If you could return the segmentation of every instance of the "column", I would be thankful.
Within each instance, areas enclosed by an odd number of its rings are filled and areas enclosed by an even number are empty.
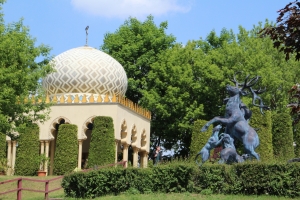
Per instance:
[[[78,140],[78,145],[79,143],[78,148],[79,146],[78,153],[78,167],[77,167],[79,171],[81,169],[82,155],[82,140]]]
[[[135,147],[133,147],[133,167],[138,167],[138,156],[139,148]]]
[[[141,152],[140,155],[141,156],[140,161],[140,168],[143,168],[144,164],[144,159],[143,158],[144,152]]]
[[[45,141],[45,155],[48,159],[49,155],[49,141]],[[47,160],[44,164],[44,171],[45,169],[47,176],[48,174],[48,162]]]
[[[41,145],[40,154],[44,154],[44,141],[40,141]]]
[[[143,152],[142,155],[142,160],[143,160],[142,164],[142,168],[147,168],[148,162],[148,152]]]
[[[145,158],[144,164],[144,168],[147,168],[148,164],[148,159],[149,161],[148,156],[149,152],[145,152],[145,155],[144,160]]]
[[[17,141],[12,141],[12,165],[11,163],[12,176],[14,174],[14,170],[16,157],[16,145]]]
[[[12,171],[11,172],[12,160],[12,144],[11,140],[8,140],[7,142],[8,146],[7,153],[7,167],[8,167],[7,171],[7,175],[11,175]]]
[[[40,141],[41,145],[40,152],[41,155],[44,154],[44,149],[45,149],[44,145],[44,141]],[[38,170],[41,170],[42,166],[43,165],[40,165],[40,169]]]
[[[125,168],[129,167],[128,166],[128,144],[124,143],[123,146],[123,161],[127,161],[125,165]]]
[[[54,160],[55,152],[55,140],[56,139],[52,140],[50,144],[51,148],[50,155],[50,170],[49,174],[52,175],[53,175]]]
[[[119,140],[115,140],[115,163],[119,162],[118,161],[118,148]]]

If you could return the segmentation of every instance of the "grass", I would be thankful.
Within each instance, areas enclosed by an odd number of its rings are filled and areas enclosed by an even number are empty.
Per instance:
[[[207,194],[209,195],[190,193],[159,193],[141,194],[133,193],[129,192],[125,192],[117,196],[111,195],[95,198],[95,200],[141,200],[139,199],[148,200],[186,200],[184,199],[191,200],[250,200],[282,200],[293,199],[291,198],[281,197],[264,195],[258,196],[229,195],[221,195]],[[45,182],[35,182],[24,180],[23,179],[22,184],[22,188],[29,188],[37,190],[44,190],[45,186]],[[35,192],[27,191],[22,191],[22,199],[27,200],[37,200],[44,199],[44,194]],[[79,200],[74,198],[68,198],[64,197],[63,189],[60,189],[49,194],[49,198],[60,198],[66,200]],[[10,190],[17,189],[17,181],[9,183],[5,184],[0,184],[0,192],[4,192]],[[0,195],[0,200],[7,200],[16,199],[17,192],[13,192],[5,195]],[[49,183],[49,190],[60,187],[62,178]],[[37,180],[48,180],[54,178],[58,176],[53,176],[41,177],[34,176],[30,177],[25,177]],[[0,182],[17,178],[19,178],[22,176],[0,176]]]
[[[28,188],[38,190],[44,190],[45,188],[45,183],[43,182],[35,182],[24,180],[22,182],[22,188]],[[22,191],[22,199],[31,200],[37,200],[44,199],[44,193],[40,193],[28,191]],[[17,181],[16,181],[4,184],[0,184],[0,192],[4,192],[10,190],[16,189],[17,187]],[[7,200],[16,199],[17,195],[17,192],[13,192],[8,194],[2,195],[0,195],[0,200]],[[49,190],[57,188],[61,186],[61,179],[57,179],[59,180],[51,181],[49,184]],[[54,197],[63,197],[64,195],[63,189],[62,189],[49,193],[49,197],[53,198]],[[29,178],[37,180],[47,180],[55,178],[56,176],[39,177],[35,176],[29,177],[26,176],[26,178]],[[22,176],[0,176],[0,182],[17,178],[19,178]]]
[[[134,195],[124,194],[116,196],[106,196],[98,198],[95,198],[95,200],[142,200],[194,200],[245,200],[286,200],[290,198],[271,196],[253,196],[231,195],[203,195],[199,194],[183,193],[174,193],[164,194],[158,193],[160,194],[154,193],[156,194],[138,194]],[[68,198],[63,198],[66,200],[74,200],[76,199]]]
[[[160,193],[144,194],[135,194],[126,193],[116,196],[105,196],[94,199],[97,200],[141,200],[139,199],[148,200],[181,200],[185,199],[192,200],[244,200],[281,200],[290,199],[290,198],[271,196],[263,195],[265,196],[253,196],[231,195],[207,195],[187,193],[172,193],[164,194]],[[27,191],[22,191],[22,199],[27,200],[37,200],[44,199],[44,193],[39,193]],[[39,183],[24,180],[22,183],[22,188],[33,188],[37,190],[44,190],[45,184],[42,182],[37,182]],[[67,200],[76,200],[73,198],[65,198],[64,195],[63,189],[50,193],[49,198],[61,198]],[[14,189],[18,186],[16,181],[14,182],[8,183],[4,185],[0,184],[0,191],[2,192]],[[0,200],[7,200],[16,199],[16,192],[0,196]],[[49,190],[60,187],[61,183],[61,178],[50,183]],[[38,180],[48,180],[56,177],[57,176],[39,177],[36,176],[32,177],[25,177],[30,178]],[[0,182],[17,178],[21,176],[0,176]]]

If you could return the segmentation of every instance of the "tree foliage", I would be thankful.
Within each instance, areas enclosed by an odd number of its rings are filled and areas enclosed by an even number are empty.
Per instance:
[[[40,89],[40,79],[52,70],[51,66],[48,64],[50,59],[49,55],[50,49],[48,46],[42,45],[36,46],[35,39],[30,36],[29,32],[29,28],[24,25],[22,20],[7,25],[4,23],[3,14],[1,14],[0,17],[0,96],[0,132],[12,136],[11,132],[15,131],[14,129],[29,121],[45,120],[48,112],[40,112],[50,107],[44,102],[43,93]],[[40,99],[39,105],[34,103],[39,101],[37,100]],[[3,2],[2,0],[0,3],[0,9]],[[35,61],[38,59],[42,61],[39,62]]]
[[[252,115],[250,122],[250,124],[253,128],[258,129],[257,131],[259,138],[260,143],[256,151],[260,154],[260,159],[263,161],[272,161],[274,158],[273,154],[272,135],[272,116],[271,111],[266,111],[264,115],[261,114],[259,108],[252,108],[251,110],[253,114]]]
[[[77,140],[78,129],[76,125],[70,124],[61,124],[59,127],[58,133],[56,141],[55,155],[54,164],[54,174],[59,175],[64,175],[64,174],[72,172],[78,165],[78,138]]]
[[[36,159],[39,155],[40,146],[39,137],[39,127],[35,124],[28,124],[26,128],[24,128],[22,132],[19,132],[20,136],[18,139],[18,145],[16,155],[15,175],[30,176],[35,176],[39,168],[39,164]]]
[[[293,125],[297,124],[300,120],[300,85],[298,84],[297,84],[293,86],[292,87],[288,92],[290,96],[289,95],[291,102],[286,106],[289,107],[291,109],[290,112],[290,113],[293,118]]]
[[[135,18],[130,18],[122,25],[119,28],[115,33],[106,33],[104,37],[104,43],[101,47],[102,50],[109,54],[118,61],[125,69],[128,79],[128,89],[125,96],[137,104],[142,96],[141,91],[144,87],[145,79],[147,76],[150,69],[150,65],[156,61],[158,55],[163,51],[173,46],[175,39],[172,35],[167,35],[165,31],[168,25],[167,22],[163,22],[157,27],[154,22],[152,16],[148,16],[144,22],[140,22]]]
[[[110,117],[103,116],[99,116],[94,119],[94,124],[92,132],[90,145],[89,152],[88,163],[89,167],[93,167],[96,165],[100,165],[111,164],[115,162],[115,143],[114,130],[113,119]]]
[[[299,158],[300,156],[300,123],[299,123],[293,126],[293,137],[295,138],[293,138],[296,145],[294,149],[295,155],[295,157]]]
[[[273,124],[272,125],[273,147],[274,155],[276,159],[286,161],[290,159],[294,158],[293,136],[292,125],[289,114],[287,113],[280,113],[272,115],[272,120]]]
[[[284,52],[286,60],[290,60],[290,54],[296,53],[296,60],[300,60],[300,29],[299,31],[300,23],[300,2],[296,1],[288,3],[286,6],[278,11],[279,15],[276,21],[277,22],[276,26],[268,26],[263,29],[260,33],[264,36],[268,36],[272,39],[274,43],[274,47],[279,49],[279,50]]]
[[[204,132],[200,132],[199,130],[208,122],[204,120],[198,120],[196,121],[195,121],[192,133],[192,136],[190,148],[190,156],[189,156],[192,161],[194,161],[197,154],[197,153],[201,151],[201,150],[207,142],[212,133],[212,126],[209,127],[208,131]]]
[[[226,84],[232,84],[231,80],[234,73],[238,71],[244,72],[237,78],[242,83],[247,75],[253,76],[258,75],[262,77],[260,82],[255,89],[266,87],[266,92],[261,96],[265,105],[269,105],[274,112],[284,112],[288,103],[286,91],[299,79],[300,69],[298,63],[294,60],[286,61],[284,53],[274,48],[272,40],[267,37],[260,38],[258,32],[263,28],[262,23],[250,30],[239,27],[239,32],[234,34],[232,30],[223,29],[219,35],[214,30],[208,34],[207,38],[189,42],[184,45],[175,43],[174,39],[154,56],[145,55],[142,60],[147,60],[147,72],[141,77],[133,74],[140,74],[141,70],[133,64],[129,70],[129,63],[135,63],[136,49],[147,49],[143,42],[137,41],[147,41],[147,35],[139,35],[140,40],[133,36],[133,22],[127,21],[116,33],[107,35],[102,48],[118,60],[124,67],[128,75],[135,77],[140,86],[138,91],[129,84],[127,94],[132,93],[127,97],[138,99],[138,103],[152,112],[151,138],[155,145],[161,143],[168,149],[176,147],[188,151],[191,140],[193,123],[198,119],[209,120],[214,117],[224,115],[223,99],[227,96],[225,88]],[[249,106],[253,103],[250,96],[243,98],[243,102]],[[149,52],[156,52],[152,46],[147,46]],[[134,19],[134,23],[145,26],[146,22],[142,23]],[[138,93],[138,98],[133,96]],[[265,26],[269,25],[268,20]],[[140,62],[141,57],[137,57]]]
[[[7,157],[7,146],[6,148],[7,144],[6,139],[6,135],[0,133],[0,159],[6,159]]]

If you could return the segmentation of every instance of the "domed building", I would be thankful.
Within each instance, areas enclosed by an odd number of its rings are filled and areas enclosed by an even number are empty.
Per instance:
[[[104,52],[88,46],[81,46],[83,47],[74,48],[62,53],[54,58],[52,63],[56,71],[48,75],[43,81],[43,86],[47,93],[47,101],[52,103],[50,117],[46,122],[38,124],[40,129],[39,137],[41,146],[40,153],[45,155],[50,158],[50,164],[47,170],[49,175],[53,175],[53,165],[55,158],[56,138],[58,133],[57,128],[59,124],[75,124],[78,128],[78,164],[77,168],[81,169],[82,159],[88,159],[89,148],[92,132],[90,126],[96,116],[108,116],[113,119],[116,151],[115,160],[117,162],[118,153],[123,152],[123,160],[128,160],[128,148],[131,144],[133,151],[133,166],[147,167],[150,138],[150,129],[151,113],[147,110],[140,107],[124,97],[127,89],[127,77],[125,71],[119,62]],[[14,168],[16,143],[8,141],[8,152],[13,152],[8,154],[8,160],[11,160],[10,166]],[[140,157],[140,161],[138,164],[138,157]]]

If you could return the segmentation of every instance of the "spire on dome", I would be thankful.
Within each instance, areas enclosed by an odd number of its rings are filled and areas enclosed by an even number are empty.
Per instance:
[[[88,31],[89,27],[88,25],[85,29],[86,33],[86,42],[85,46],[88,46]]]

